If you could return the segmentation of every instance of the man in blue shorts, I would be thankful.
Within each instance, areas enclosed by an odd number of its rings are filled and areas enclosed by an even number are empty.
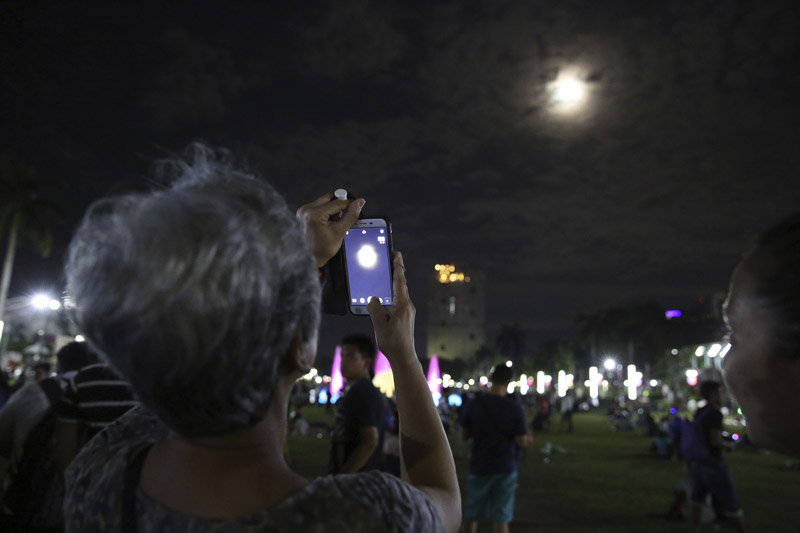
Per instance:
[[[513,518],[514,500],[519,462],[519,449],[532,444],[532,438],[527,429],[521,405],[505,393],[513,375],[511,368],[500,364],[492,370],[489,394],[476,397],[466,408],[460,423],[462,427],[462,438],[471,440],[470,466],[464,514],[465,532],[472,533],[477,531],[478,521],[491,521],[495,533],[508,532],[508,524]]]
[[[700,387],[701,396],[707,401],[706,405],[696,411],[692,424],[696,425],[703,442],[707,449],[707,457],[701,459],[687,457],[693,484],[691,499],[693,504],[692,523],[693,531],[699,531],[700,515],[704,502],[710,492],[713,506],[718,513],[731,520],[737,531],[743,532],[747,531],[741,507],[734,488],[732,479],[722,456],[723,449],[733,450],[733,444],[723,441],[722,436],[723,426],[721,384],[715,381],[703,381]]]

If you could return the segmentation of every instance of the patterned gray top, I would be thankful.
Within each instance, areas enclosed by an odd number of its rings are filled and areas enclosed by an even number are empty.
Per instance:
[[[443,532],[442,523],[430,499],[421,491],[388,474],[377,472],[320,477],[275,506],[252,514],[231,519],[214,520],[181,514],[159,504],[137,490],[136,512],[139,531],[180,532],[244,532],[249,533],[273,531],[317,532]],[[66,532],[105,531],[121,531],[123,480],[131,452],[164,438],[170,432],[158,419],[143,407],[137,407],[108,427],[87,444],[67,471],[67,493],[65,501]]]

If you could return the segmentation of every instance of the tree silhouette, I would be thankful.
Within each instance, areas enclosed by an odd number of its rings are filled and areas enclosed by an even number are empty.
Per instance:
[[[502,324],[498,334],[495,339],[495,343],[501,355],[504,355],[514,362],[517,363],[525,352],[526,348],[526,337],[519,323],[513,324]]]
[[[12,273],[16,250],[19,245],[20,236],[28,238],[43,257],[49,255],[52,245],[52,235],[46,223],[47,217],[51,215],[64,216],[60,206],[44,197],[44,192],[54,187],[53,183],[38,180],[32,167],[14,157],[5,154],[0,157],[0,236],[9,235],[0,283],[0,320],[2,320]]]

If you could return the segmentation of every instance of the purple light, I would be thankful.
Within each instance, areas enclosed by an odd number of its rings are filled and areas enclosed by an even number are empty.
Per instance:
[[[737,433],[733,433],[735,434],[732,434],[732,438],[734,441],[738,441],[740,437]]]
[[[330,385],[330,392],[332,397],[338,397],[343,387],[343,377],[341,371],[341,346],[336,346],[335,355],[331,373],[332,379]]]
[[[438,400],[441,396],[441,390],[440,373],[438,357],[435,353],[431,357],[427,377],[427,381],[429,389],[432,394]]]
[[[677,412],[678,411],[674,408],[670,408],[670,413],[672,414],[676,414]]]
[[[375,364],[374,369],[375,377],[381,374],[384,372],[391,371],[391,367],[389,362],[385,355],[378,349],[378,353]]]
[[[667,319],[681,317],[682,315],[681,311],[677,310],[669,310],[665,312],[665,316]]]

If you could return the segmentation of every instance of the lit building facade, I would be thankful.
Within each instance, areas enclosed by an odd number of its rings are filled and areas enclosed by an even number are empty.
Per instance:
[[[485,342],[485,275],[480,271],[460,271],[453,265],[436,265],[431,280],[428,303],[427,346],[428,358],[435,354],[442,359],[471,359],[475,353]]]

